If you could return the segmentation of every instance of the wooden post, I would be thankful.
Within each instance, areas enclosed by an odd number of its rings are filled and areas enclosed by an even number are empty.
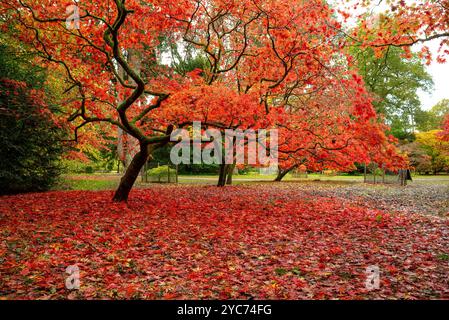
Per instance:
[[[167,165],[168,171],[168,181],[166,182],[170,183],[170,167],[171,166]]]

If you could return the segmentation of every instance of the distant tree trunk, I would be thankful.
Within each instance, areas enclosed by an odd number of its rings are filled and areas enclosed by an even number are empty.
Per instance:
[[[233,165],[229,165],[228,168],[226,184],[228,185],[232,185],[233,179],[232,180],[233,176],[233,175],[236,165],[237,164],[231,164]]]
[[[410,169],[407,169],[406,175],[406,179],[412,181],[413,181]]]
[[[219,178],[217,186],[220,187],[221,187],[225,186],[226,182],[228,167],[230,165],[224,164],[220,164]]]
[[[127,168],[114,195],[113,201],[118,202],[127,202],[129,194],[142,168],[145,164],[149,156],[148,145],[140,145],[140,151],[136,154]]]
[[[276,182],[280,182],[287,174],[298,166],[297,164],[294,165],[288,168],[283,170],[279,167],[278,168],[278,174],[276,178],[275,179]]]
[[[400,185],[402,186],[406,186],[407,184],[407,171],[409,170],[405,169],[401,169],[400,171],[399,169],[399,177]]]

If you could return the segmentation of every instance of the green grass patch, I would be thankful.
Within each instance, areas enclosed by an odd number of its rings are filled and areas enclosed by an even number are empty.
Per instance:
[[[438,259],[442,261],[449,261],[449,254],[443,253],[438,255]]]
[[[103,190],[109,190],[114,189],[118,186],[118,181],[111,180],[89,179],[76,179],[64,178],[58,185],[55,190],[84,190],[88,191]]]

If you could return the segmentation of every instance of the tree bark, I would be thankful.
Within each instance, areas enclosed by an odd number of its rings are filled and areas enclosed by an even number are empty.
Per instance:
[[[219,178],[217,186],[220,187],[221,187],[225,186],[226,182],[227,172],[228,165],[226,164],[220,164]]]
[[[233,173],[235,169],[236,165],[237,164],[233,164],[228,166],[227,175],[226,184],[228,185],[232,185],[233,181],[232,179],[233,177]]]
[[[127,168],[124,175],[121,179],[119,186],[114,195],[113,201],[118,202],[127,202],[129,194],[134,184],[138,177],[141,170],[155,150],[166,145],[169,141],[170,136],[174,128],[174,125],[169,125],[167,129],[165,134],[167,138],[164,140],[155,144],[149,144],[140,142],[140,150],[133,158],[131,162]]]
[[[294,165],[284,170],[282,170],[279,166],[278,169],[278,174],[274,181],[279,182],[291,171],[297,167],[297,165]]]
[[[149,153],[148,149],[146,145],[141,145],[140,150],[134,157],[131,162],[127,168],[113,197],[113,201],[118,202],[127,202],[129,194],[134,184],[137,179],[142,168],[145,164],[149,157]]]

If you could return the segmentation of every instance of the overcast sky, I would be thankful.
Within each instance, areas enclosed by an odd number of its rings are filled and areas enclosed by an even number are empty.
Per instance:
[[[426,67],[427,70],[432,77],[434,82],[434,90],[429,94],[423,92],[419,92],[419,94],[423,109],[427,110],[443,99],[449,99],[449,57],[448,62],[444,64],[441,64],[434,62],[430,65]],[[438,47],[438,41],[434,41],[428,46],[435,55]]]

